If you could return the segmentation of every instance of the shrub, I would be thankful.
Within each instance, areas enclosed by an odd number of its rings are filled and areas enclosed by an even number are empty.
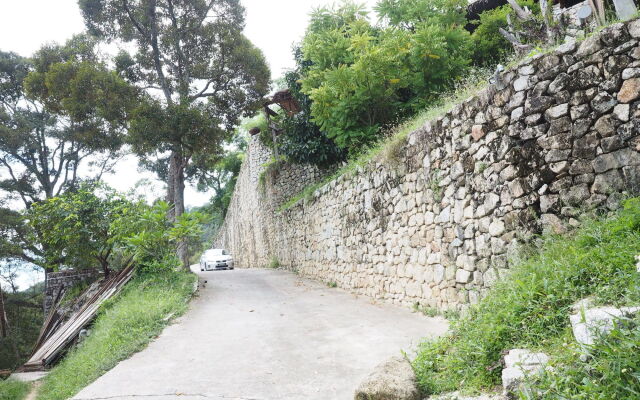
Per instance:
[[[281,265],[278,259],[274,256],[273,256],[270,261],[268,267],[272,269],[276,269],[280,267]]]
[[[479,20],[470,22],[477,24],[474,31],[471,36],[473,43],[473,60],[474,64],[482,66],[493,66],[505,60],[509,55],[513,53],[513,47],[499,32],[500,28],[507,29],[507,16],[510,16],[512,22],[515,24],[519,23],[511,6],[509,4],[481,13]],[[531,0],[518,0],[519,5],[528,7],[536,15],[540,15],[540,9],[538,3]]]
[[[53,267],[65,266],[75,268],[85,268],[100,264],[106,276],[112,268],[119,269],[125,266],[128,262],[133,261],[142,269],[160,269],[180,265],[174,250],[179,242],[197,237],[201,234],[201,223],[205,217],[198,213],[185,213],[172,223],[168,218],[170,207],[168,203],[160,201],[151,206],[139,199],[129,199],[104,185],[84,185],[78,189],[33,205],[28,212],[29,223],[33,227],[44,247],[47,264]]]
[[[427,394],[463,389],[470,390],[490,388],[500,382],[500,360],[503,351],[519,347],[540,348],[562,339],[567,331],[571,305],[584,297],[592,296],[601,304],[637,304],[640,300],[640,278],[635,267],[634,257],[640,253],[640,199],[631,199],[626,202],[623,210],[611,218],[584,221],[582,227],[570,237],[546,236],[539,247],[532,249],[529,256],[516,265],[508,276],[495,286],[489,294],[463,318],[453,324],[451,335],[423,343],[414,364],[421,388]]]
[[[297,69],[285,73],[285,82],[290,92],[300,106],[300,112],[290,116],[286,114],[282,115],[281,123],[283,131],[279,138],[279,151],[290,161],[302,164],[313,164],[323,168],[328,168],[346,159],[346,152],[338,147],[312,120],[311,113],[311,99],[301,91],[300,78],[309,65],[302,60],[302,53],[298,47],[294,52],[297,62]]]
[[[303,73],[301,81],[302,92],[310,97],[313,121],[339,146],[352,154],[360,152],[362,148],[377,140],[380,128],[422,108],[432,100],[435,94],[448,87],[452,79],[460,75],[469,64],[470,37],[464,29],[464,2],[437,0],[418,2],[411,0],[388,0],[379,2],[377,9],[385,24],[377,27],[368,23],[366,11],[349,1],[338,7],[317,9],[312,15],[310,24],[302,44],[303,59],[310,65]]]

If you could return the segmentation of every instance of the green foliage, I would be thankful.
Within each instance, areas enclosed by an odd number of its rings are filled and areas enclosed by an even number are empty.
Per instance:
[[[74,39],[86,42],[82,50],[68,48],[77,44],[72,41],[66,47],[56,46],[46,46],[37,52],[34,58],[35,69],[27,75],[24,83],[25,89],[30,97],[40,100],[50,112],[66,117],[80,125],[77,129],[82,129],[85,144],[96,150],[114,148],[121,146],[127,115],[137,104],[138,90],[119,77],[115,71],[111,71],[92,54],[95,44],[85,37],[79,36]],[[90,54],[75,54],[83,50],[92,52]]]
[[[65,306],[70,305],[78,299],[90,285],[88,281],[79,281],[70,287],[66,288],[63,296],[59,303],[61,307]]]
[[[172,212],[177,216],[184,212],[184,181],[191,179],[199,179],[201,174],[211,170],[222,158],[222,142],[227,139],[240,118],[249,115],[259,107],[262,99],[269,89],[269,70],[263,55],[242,33],[244,26],[244,10],[237,0],[206,1],[202,0],[160,0],[152,2],[123,2],[119,0],[80,0],[79,5],[89,32],[106,41],[119,40],[131,44],[136,53],[132,55],[125,52],[118,54],[115,63],[121,75],[143,87],[161,89],[162,101],[152,98],[152,93],[129,118],[131,125],[129,136],[134,150],[143,160],[142,164],[167,182],[168,200],[176,206]],[[179,250],[183,262],[187,262],[182,245]]]
[[[431,317],[435,317],[441,314],[438,309],[431,307],[427,306],[423,306],[416,302],[415,304],[414,302],[413,308],[414,312],[418,312],[421,313],[426,316]]]
[[[85,185],[79,189],[34,205],[28,212],[29,223],[39,234],[39,238],[43,245],[46,265],[54,269],[64,266],[76,268],[91,268],[97,264],[101,266],[106,274],[114,267],[118,270],[133,260],[141,269],[150,270],[175,267],[179,264],[172,249],[182,240],[198,237],[201,233],[200,225],[204,218],[200,213],[184,213],[173,222],[167,218],[171,207],[165,202],[160,201],[151,206],[140,200],[131,200],[103,185]]]
[[[477,25],[471,36],[473,43],[473,58],[474,64],[484,66],[491,66],[503,61],[513,52],[513,47],[499,32],[500,28],[507,29],[507,17],[509,15],[514,24],[519,23],[511,6],[509,4],[481,13],[479,20],[474,21]],[[528,7],[535,14],[540,14],[540,9],[538,3],[531,0],[518,0],[519,5]]]
[[[150,272],[166,270],[177,267],[180,263],[174,250],[179,242],[194,240],[200,237],[202,230],[201,224],[206,220],[203,214],[196,212],[183,213],[173,222],[167,218],[171,206],[164,201],[160,201],[151,206],[139,200],[131,205],[131,209],[119,214],[113,220],[110,226],[114,236],[112,242],[123,259],[131,259],[137,265],[140,270]]]
[[[12,53],[0,52],[0,163],[4,172],[0,181],[0,202],[18,200],[26,208],[37,202],[53,197],[79,185],[83,175],[87,179],[99,179],[103,173],[109,172],[123,142],[125,116],[132,106],[136,91],[102,64],[95,53],[93,42],[84,36],[76,36],[64,45],[46,45],[29,60]],[[14,211],[3,209],[0,213],[0,228],[3,232],[0,248],[0,258],[22,260],[39,264],[40,259],[39,241],[25,241],[30,235],[23,219]],[[97,172],[93,177],[86,173],[80,174],[81,168],[88,165],[93,166]]]
[[[29,392],[31,388],[31,384],[15,380],[6,380],[4,381],[0,380],[0,400],[21,400],[25,399]]]
[[[301,164],[313,164],[323,168],[328,168],[346,159],[346,152],[336,146],[335,142],[328,137],[312,120],[311,113],[312,100],[301,91],[300,80],[310,65],[303,60],[301,50],[297,47],[294,53],[297,61],[297,69],[286,73],[284,79],[289,91],[300,107],[300,111],[292,116],[282,112],[281,123],[283,131],[279,138],[279,152],[285,156],[287,160]]]
[[[613,217],[596,220],[585,220],[579,230],[568,237],[546,236],[539,247],[535,248],[496,285],[488,295],[464,317],[453,324],[451,333],[447,336],[422,344],[414,364],[420,386],[425,394],[438,393],[460,389],[471,390],[491,388],[499,383],[501,352],[514,348],[541,348],[551,345],[564,338],[569,324],[568,317],[572,303],[591,295],[599,304],[638,304],[640,300],[640,276],[636,271],[634,257],[640,253],[640,199],[635,198],[626,202],[623,210]],[[618,385],[618,381],[603,381],[602,368],[586,380],[578,382],[576,377],[587,371],[575,371],[572,378],[554,380],[550,378],[550,384],[557,393],[573,393],[572,384],[589,385],[599,379],[600,385]],[[632,341],[624,345],[632,347],[637,345]],[[571,396],[547,398],[576,398]],[[590,393],[605,390],[601,387]],[[621,365],[629,362],[621,358]],[[593,362],[607,363],[606,359]]]
[[[0,280],[5,298],[4,299],[5,310],[9,324],[9,335],[5,338],[0,337],[0,369],[13,369],[23,364],[31,354],[32,348],[39,334],[43,318],[43,310],[42,306],[43,296],[43,284],[39,284],[21,292],[11,285],[13,278],[5,274],[7,263],[0,268]],[[18,267],[25,267],[14,265]]]
[[[273,256],[270,261],[268,267],[268,268],[275,269],[279,268],[281,266],[279,260],[274,256]]]
[[[38,234],[38,238],[44,249],[44,257],[47,267],[55,270],[64,265],[79,269],[86,269],[99,265],[108,276],[113,259],[118,255],[114,253],[114,233],[111,227],[114,220],[122,218],[121,214],[131,212],[132,208],[131,203],[111,189],[104,186],[84,185],[78,189],[33,205],[28,212],[28,218],[31,226]]]
[[[337,288],[338,286],[337,282],[333,281],[329,281],[328,283],[327,281],[327,286],[330,288]]]
[[[196,277],[192,274],[182,272],[166,271],[161,273],[151,274],[139,274],[124,288],[123,292],[101,309],[89,336],[78,346],[70,351],[64,360],[49,373],[37,395],[39,400],[61,400],[71,398],[80,390],[95,380],[122,360],[141,350],[162,331],[165,326],[174,318],[186,311]]]
[[[397,161],[400,157],[398,152],[406,142],[406,139],[410,133],[415,131],[431,120],[443,115],[449,111],[458,103],[474,95],[482,88],[486,86],[490,72],[483,69],[472,69],[467,72],[467,77],[455,81],[451,91],[443,92],[432,103],[429,107],[412,117],[394,127],[388,132],[388,136],[370,146],[362,148],[359,153],[351,156],[347,163],[332,174],[328,175],[323,179],[306,187],[279,207],[279,212],[290,208],[302,199],[310,199],[315,191],[330,182],[345,174],[354,172],[358,167],[364,167],[373,160],[377,159],[383,161]]]
[[[339,146],[353,154],[376,139],[380,128],[423,107],[433,99],[434,94],[448,87],[452,79],[460,75],[469,63],[470,38],[463,26],[465,22],[463,2],[432,0],[423,3],[410,0],[382,1],[378,8],[381,18],[386,22],[386,26],[376,27],[370,25],[362,8],[349,2],[335,8],[323,8],[315,10],[301,48],[308,66],[301,79],[302,92],[310,97],[313,121]]]
[[[554,369],[546,372],[539,381],[531,388],[527,388],[521,395],[521,399],[534,400],[570,399],[575,400],[607,399],[634,399],[640,397],[640,362],[637,356],[640,351],[640,319],[620,319],[618,327],[608,334],[604,336],[589,349],[590,356],[586,362],[579,358],[585,353],[576,346],[570,347],[565,356],[554,363]]]

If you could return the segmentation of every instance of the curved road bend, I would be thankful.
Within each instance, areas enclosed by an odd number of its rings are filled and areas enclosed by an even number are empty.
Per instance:
[[[429,318],[396,306],[375,304],[369,299],[356,296],[280,270],[244,269],[240,270],[198,273],[202,281],[209,280],[186,314],[169,327],[143,351],[122,362],[77,395],[75,399],[163,399],[302,400],[334,400],[353,399],[354,390],[364,377],[378,364],[401,350],[412,351],[423,337],[443,334],[447,328],[446,321],[440,318]]]

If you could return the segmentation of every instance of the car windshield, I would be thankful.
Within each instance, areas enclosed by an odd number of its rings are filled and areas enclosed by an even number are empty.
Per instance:
[[[211,250],[207,250],[205,253],[206,256],[213,256],[228,255],[228,253],[226,250],[222,249],[209,249]]]

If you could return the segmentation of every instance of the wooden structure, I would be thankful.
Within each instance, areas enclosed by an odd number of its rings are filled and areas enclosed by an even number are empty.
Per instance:
[[[92,321],[102,303],[117,294],[132,277],[134,268],[132,263],[126,268],[102,282],[100,287],[82,306],[78,311],[74,312],[68,320],[64,321],[56,311],[63,293],[59,292],[56,297],[56,305],[49,313],[41,331],[29,361],[21,367],[19,371],[26,372],[41,371],[47,368],[60,357],[63,351],[74,342],[81,330]]]

